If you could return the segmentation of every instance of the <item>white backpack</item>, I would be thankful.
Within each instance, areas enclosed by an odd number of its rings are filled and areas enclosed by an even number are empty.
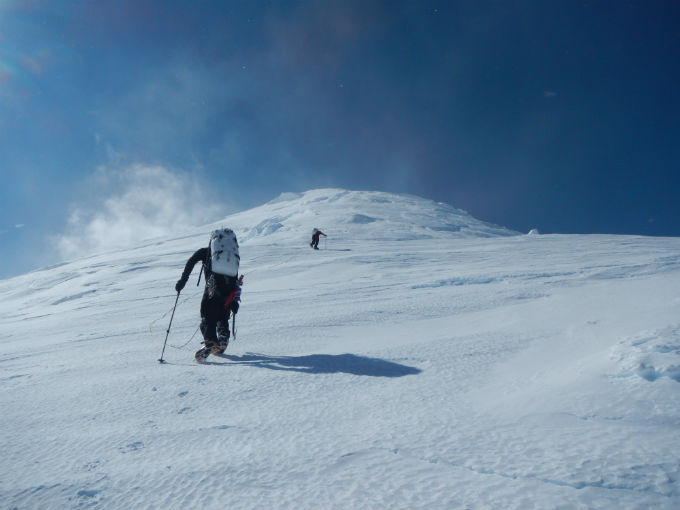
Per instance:
[[[233,277],[238,275],[240,259],[238,242],[235,233],[230,229],[225,229],[216,230],[211,233],[210,245],[211,261],[211,270],[215,273]]]

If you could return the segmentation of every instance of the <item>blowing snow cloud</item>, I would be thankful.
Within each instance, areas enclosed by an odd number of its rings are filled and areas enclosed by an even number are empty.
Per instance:
[[[61,256],[65,259],[129,246],[142,240],[170,234],[214,219],[220,212],[220,207],[210,199],[195,174],[170,170],[161,166],[136,164],[121,170],[112,171],[100,169],[94,176],[93,195],[82,204],[74,204],[64,233],[53,240]]]

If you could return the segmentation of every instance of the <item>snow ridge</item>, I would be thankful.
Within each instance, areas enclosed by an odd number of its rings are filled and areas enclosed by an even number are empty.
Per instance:
[[[338,189],[320,189],[299,193],[285,193],[260,207],[229,217],[227,222],[242,231],[241,238],[245,241],[260,237],[273,237],[267,241],[281,242],[291,236],[296,239],[310,235],[313,227],[331,231],[335,239],[342,242],[353,239],[387,241],[401,241],[419,239],[436,239],[444,237],[485,237],[517,235],[517,232],[475,219],[466,212],[442,203],[437,203],[411,195],[398,195],[381,192],[353,191]]]

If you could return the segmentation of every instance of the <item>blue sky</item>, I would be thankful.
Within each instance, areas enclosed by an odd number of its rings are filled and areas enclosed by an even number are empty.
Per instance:
[[[326,186],[411,193],[463,208],[476,217],[524,232],[534,227],[545,233],[606,233],[679,236],[680,86],[680,3],[673,1],[339,1],[200,1],[0,0],[0,201],[0,278],[216,219],[227,213],[261,204],[281,193]]]

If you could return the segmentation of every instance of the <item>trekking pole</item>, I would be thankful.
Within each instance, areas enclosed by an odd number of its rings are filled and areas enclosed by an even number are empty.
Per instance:
[[[235,320],[236,314],[233,314],[232,317],[232,330],[234,341],[236,340],[236,333]]]
[[[170,330],[175,311],[178,301],[180,294],[179,290],[177,293],[177,297],[173,309],[169,325],[167,330],[163,348],[161,356],[158,361],[162,364],[164,361],[163,356]]]

